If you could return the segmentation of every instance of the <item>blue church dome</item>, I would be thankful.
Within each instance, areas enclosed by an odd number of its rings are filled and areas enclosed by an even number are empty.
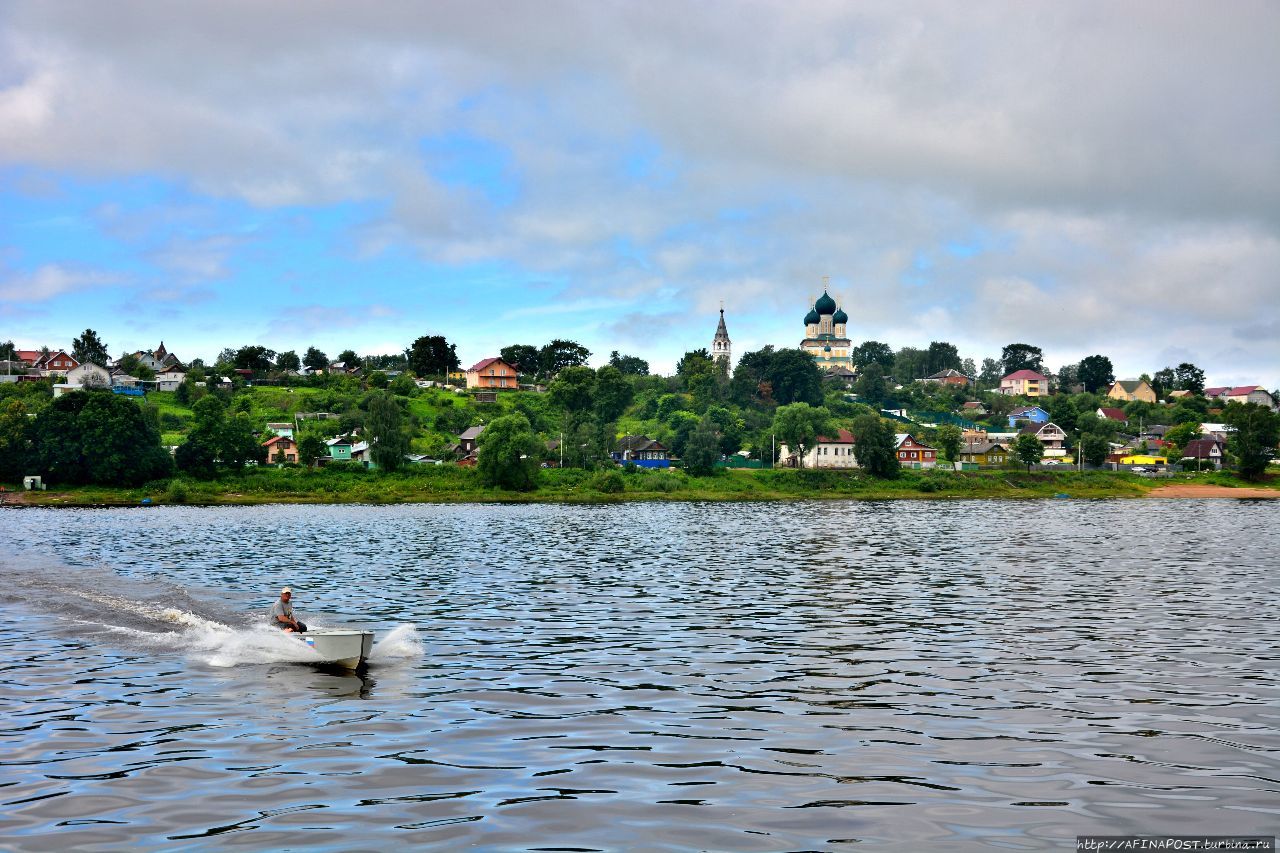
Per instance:
[[[805,317],[804,322],[807,325],[820,323],[820,315],[816,309],[811,309]]]
[[[837,306],[834,300],[824,291],[823,295],[815,302],[814,309],[821,315],[829,315],[835,312]]]
[[[837,324],[846,324],[848,320],[848,316],[842,309],[838,309],[833,316],[833,322]]]

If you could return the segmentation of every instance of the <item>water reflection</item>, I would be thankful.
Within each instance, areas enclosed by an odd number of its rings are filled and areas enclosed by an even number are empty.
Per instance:
[[[148,510],[155,548],[119,551],[120,532],[134,528],[132,511],[7,511],[1,539],[0,586],[0,667],[9,688],[0,695],[0,837],[13,849],[196,845],[215,836],[247,846],[387,847],[408,844],[499,849],[837,849],[852,844],[905,849],[1060,849],[1078,833],[1262,832],[1275,825],[1279,789],[1274,555],[1280,542],[1271,503],[1135,502],[716,505],[581,507],[292,507]],[[260,628],[260,614],[282,584],[295,586],[306,622],[375,629],[379,642],[368,668],[355,673],[299,663],[299,646]]]

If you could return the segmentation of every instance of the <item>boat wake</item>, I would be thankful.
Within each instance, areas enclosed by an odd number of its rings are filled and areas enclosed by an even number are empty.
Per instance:
[[[242,606],[224,600],[214,603],[193,597],[190,592],[165,581],[145,581],[121,577],[105,567],[36,575],[6,571],[0,572],[0,605],[18,605],[26,616],[46,617],[50,628],[80,637],[108,640],[114,645],[141,652],[179,654],[215,667],[277,663],[321,663],[321,656],[296,636],[271,627],[245,601]],[[369,663],[389,663],[422,657],[423,647],[413,624],[401,624],[377,638]],[[323,624],[308,616],[308,624],[314,631],[345,626]]]

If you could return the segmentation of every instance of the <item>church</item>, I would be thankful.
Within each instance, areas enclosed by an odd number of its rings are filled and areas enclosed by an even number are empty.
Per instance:
[[[819,368],[826,371],[837,367],[852,371],[852,357],[851,342],[846,335],[847,315],[824,289],[822,296],[818,298],[804,319],[807,334],[799,347],[813,355]]]

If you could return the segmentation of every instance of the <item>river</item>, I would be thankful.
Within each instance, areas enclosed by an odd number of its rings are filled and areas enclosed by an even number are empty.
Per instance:
[[[0,847],[7,849],[233,849],[384,850],[396,845],[513,850],[1071,849],[1076,834],[1274,833],[1280,821],[1280,624],[1276,618],[1280,532],[1276,502],[1063,500],[567,506],[275,506],[238,508],[14,509],[0,511],[0,669]],[[264,614],[283,584],[294,586],[297,611],[312,625],[372,627],[380,638],[368,670],[355,675],[297,664],[296,641],[264,626]]]

